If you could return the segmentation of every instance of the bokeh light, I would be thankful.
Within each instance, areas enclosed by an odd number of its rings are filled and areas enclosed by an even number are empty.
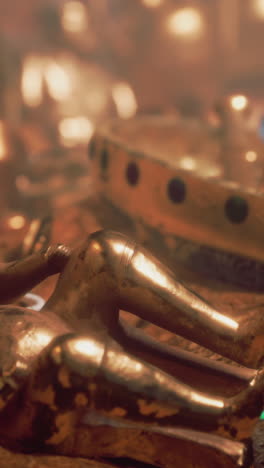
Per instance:
[[[235,95],[230,98],[230,103],[233,110],[239,111],[243,111],[248,105],[248,99],[246,96],[242,95]]]
[[[257,17],[264,20],[264,0],[252,0],[252,2],[253,10]]]
[[[197,165],[196,161],[193,157],[189,156],[185,156],[179,160],[179,164],[181,168],[187,170],[191,170],[189,171],[195,170],[195,169]]]
[[[187,38],[191,38],[195,39],[201,36],[204,28],[203,19],[200,13],[197,9],[189,7],[179,9],[170,14],[167,20],[167,28],[168,32],[174,35],[183,37]]]
[[[136,114],[137,108],[137,104],[135,95],[131,87],[126,83],[121,82],[114,85],[112,91],[112,96],[117,109],[118,116],[122,118],[127,119],[132,117]]]
[[[75,117],[63,118],[59,124],[59,131],[61,139],[62,144],[66,146],[72,146],[83,143],[83,144],[87,143],[90,139],[92,135],[94,130],[94,126],[92,122],[88,118],[84,116],[77,116]]]
[[[162,0],[142,0],[143,5],[145,5],[147,7],[151,8],[155,8],[161,5],[162,4]]]
[[[23,99],[26,105],[30,107],[36,107],[40,105],[42,101],[43,95],[43,75],[42,68],[43,70],[42,58],[35,56],[29,56],[24,59],[22,74],[21,87],[22,95]]]
[[[82,32],[86,30],[88,25],[87,11],[85,7],[81,2],[77,1],[67,1],[63,7],[61,18],[61,22],[63,27],[65,31],[69,32],[74,33]]]
[[[20,215],[14,215],[9,218],[7,222],[8,225],[11,229],[18,230],[22,229],[25,225],[26,224],[26,220],[24,216]]]
[[[245,155],[245,159],[249,162],[255,162],[257,160],[257,156],[258,156],[256,152],[252,150],[251,151],[247,151]]]
[[[4,160],[7,156],[8,150],[6,139],[5,128],[4,123],[0,121],[0,160]]]
[[[47,84],[48,90],[51,97],[56,100],[61,101],[65,100],[69,98],[72,92],[72,88],[69,75],[63,67],[59,65],[54,61],[48,60],[44,71],[45,77]]]

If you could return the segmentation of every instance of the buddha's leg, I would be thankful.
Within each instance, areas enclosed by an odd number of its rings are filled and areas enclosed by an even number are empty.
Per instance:
[[[0,303],[4,304],[11,302],[21,295],[30,290],[48,276],[61,272],[68,260],[70,255],[70,249],[63,245],[54,245],[44,251],[36,253],[19,260],[4,264],[0,264]]]
[[[35,437],[46,446],[61,443],[74,429],[86,411],[95,410],[107,416],[148,424],[174,425],[212,432],[241,440],[249,437],[261,410],[262,401],[263,378],[260,373],[245,391],[232,398],[218,398],[197,390],[153,366],[127,353],[111,339],[107,344],[97,337],[73,336],[57,340],[51,349],[44,352],[30,378],[27,389],[27,408],[32,407],[30,413],[34,419]],[[42,428],[46,427],[44,436]]]
[[[125,320],[121,319],[119,323],[121,331],[119,334],[119,343],[130,353],[135,354],[145,360],[149,361],[160,368],[165,369],[170,373],[172,372],[175,376],[174,368],[179,364],[185,367],[185,374],[187,369],[195,369],[200,371],[202,375],[206,375],[207,379],[216,376],[222,378],[226,385],[227,379],[233,383],[236,378],[236,384],[240,385],[243,383],[249,382],[257,375],[257,370],[233,364],[228,364],[223,361],[205,357],[196,351],[190,351],[183,349],[179,346],[174,346],[158,341],[139,328],[129,325]]]
[[[221,313],[196,294],[181,283],[175,274],[144,249],[137,246],[123,235],[109,231],[101,231],[91,235],[85,243],[73,254],[69,263],[61,276],[55,291],[51,298],[46,305],[46,310],[51,310],[70,322],[72,326],[80,320],[91,321],[91,315],[97,315],[102,327],[110,328],[112,333],[117,327],[118,309],[124,309],[148,321],[230,358],[249,367],[260,367],[263,358],[264,342],[264,327],[263,318],[257,310],[245,317],[239,321]]]

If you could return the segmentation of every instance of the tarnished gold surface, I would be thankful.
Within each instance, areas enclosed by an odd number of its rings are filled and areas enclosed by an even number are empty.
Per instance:
[[[0,264],[0,298],[2,304],[13,301],[27,291],[31,289],[50,275],[55,274],[62,270],[69,257],[70,249],[61,245],[49,247],[45,250],[31,255],[19,261],[15,261],[5,264]]]
[[[46,306],[47,310],[52,309],[57,315],[61,315],[71,324],[81,322],[101,329],[107,327],[111,330],[116,327],[119,308],[132,312],[142,318],[211,349],[242,364],[253,367],[258,367],[262,359],[262,349],[260,345],[262,338],[262,315],[257,310],[249,316],[233,317],[215,309],[188,288],[182,284],[177,276],[145,250],[122,235],[114,232],[97,232],[89,238],[86,244],[74,252],[59,281],[55,292]],[[74,270],[74,281],[69,282],[69,276]]]
[[[191,353],[159,344],[119,320],[119,310],[123,308],[170,331],[179,333],[239,362],[257,366],[262,356],[260,347],[255,350],[256,317],[248,317],[247,330],[243,320],[213,308],[187,287],[183,285],[173,273],[149,253],[124,235],[110,231],[97,231],[72,252],[60,277],[57,287],[42,311],[38,312],[12,306],[3,306],[1,313],[2,386],[5,390],[2,398],[1,431],[0,435],[2,443],[25,450],[36,450],[86,456],[101,455],[119,456],[114,444],[105,450],[99,441],[95,449],[89,441],[93,433],[104,427],[105,434],[117,434],[121,428],[131,434],[145,432],[155,439],[158,447],[163,445],[163,438],[175,438],[213,452],[217,460],[228,458],[222,466],[247,466],[246,447],[239,442],[250,436],[260,413],[262,404],[263,372],[219,363],[215,365],[208,359],[192,358]],[[155,463],[155,454],[148,452],[145,456],[132,445],[123,447],[123,455]],[[204,390],[203,378],[215,388],[218,380],[218,390],[213,392]],[[171,466],[165,455],[159,461],[160,466]],[[182,367],[188,373],[187,382],[177,370]],[[188,378],[198,373],[197,383],[188,384]],[[182,457],[180,448],[175,458]],[[262,330],[258,324],[260,338]],[[234,386],[230,394],[231,381]]]

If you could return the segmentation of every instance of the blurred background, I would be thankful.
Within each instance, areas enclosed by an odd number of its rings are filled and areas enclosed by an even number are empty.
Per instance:
[[[142,114],[160,114],[211,120],[212,125],[218,126],[222,108],[217,103],[229,96],[229,105],[236,111],[242,111],[248,126],[254,130],[262,142],[264,135],[264,61],[262,47],[264,32],[264,0],[48,0],[6,1],[0,0],[0,202],[1,209],[0,227],[6,241],[0,241],[0,252],[6,251],[7,244],[26,232],[32,219],[50,214],[56,204],[66,205],[88,195],[89,173],[87,162],[87,146],[97,126],[112,116],[127,119]],[[246,151],[247,162],[255,163],[256,151]]]

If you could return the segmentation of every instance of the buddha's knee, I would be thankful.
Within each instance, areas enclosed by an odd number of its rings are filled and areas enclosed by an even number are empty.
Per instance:
[[[80,268],[80,270],[85,270],[85,275],[90,278],[101,273],[108,276],[112,279],[117,279],[123,276],[130,262],[135,250],[135,243],[122,234],[107,230],[103,230],[94,233],[88,237],[87,241],[80,249],[77,256],[77,260]]]

